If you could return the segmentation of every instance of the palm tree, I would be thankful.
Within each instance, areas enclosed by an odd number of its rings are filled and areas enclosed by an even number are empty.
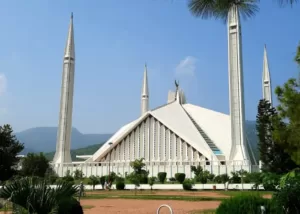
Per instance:
[[[226,22],[227,20],[229,11],[234,7],[238,7],[237,8],[241,16],[245,18],[249,18],[255,15],[255,14],[259,9],[257,3],[258,5],[259,0],[189,0],[188,6],[192,14],[196,16],[196,17],[200,17],[204,19],[210,18],[214,18],[223,20]]]
[[[52,188],[47,185],[47,181],[40,178],[32,178],[26,177],[21,179],[13,181],[3,187],[0,192],[0,197],[10,201],[18,207],[20,207],[28,213],[43,214],[47,213],[56,214],[66,214],[71,213],[73,206],[79,204],[74,197],[78,192],[78,187],[72,185],[72,183],[67,182],[63,182],[57,185],[56,188]]]
[[[279,5],[283,6],[287,4],[293,5],[294,4],[298,2],[298,0],[277,0],[279,4]]]

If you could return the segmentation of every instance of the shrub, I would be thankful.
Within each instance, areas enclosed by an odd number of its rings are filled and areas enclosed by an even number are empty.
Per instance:
[[[278,185],[279,185],[280,176],[276,174],[270,173],[264,173],[262,176],[262,182],[263,186],[266,191],[274,191],[276,190]]]
[[[275,212],[271,212],[271,204],[269,199],[265,199],[260,196],[257,194],[243,194],[224,200],[216,210],[216,214],[234,214],[241,213],[254,214],[261,213],[261,206],[265,206],[266,212],[264,213],[273,213]]]
[[[169,180],[173,185],[175,181],[176,183],[176,179],[174,177],[170,177],[172,178],[169,178]]]
[[[300,182],[299,178],[295,177],[293,178],[289,178],[286,182],[284,186],[276,193],[273,196],[272,200],[274,207],[278,212],[278,213],[299,214],[300,212]]]
[[[188,179],[184,180],[183,184],[182,182],[183,188],[185,190],[191,190],[192,189],[194,184],[193,184],[192,180]]]
[[[186,176],[185,173],[177,173],[175,174],[175,178],[181,185],[184,181]]]
[[[159,172],[158,174],[158,178],[161,183],[164,184],[167,174],[166,172]]]
[[[75,180],[79,180],[83,178],[84,176],[83,172],[81,171],[83,170],[76,169],[74,172],[74,178]]]
[[[116,184],[116,189],[119,190],[124,190],[125,189],[125,185],[124,181],[120,180],[118,180]]]
[[[150,177],[148,180],[149,185],[150,185],[152,191],[152,186],[153,186],[156,180],[156,177]]]
[[[141,175],[140,178],[140,184],[148,184],[148,179],[147,175]]]
[[[106,176],[101,176],[100,179],[100,185],[101,183],[103,190],[104,188],[105,183],[106,179]]]

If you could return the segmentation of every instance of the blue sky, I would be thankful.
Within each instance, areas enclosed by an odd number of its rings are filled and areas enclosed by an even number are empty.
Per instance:
[[[185,90],[188,102],[225,113],[229,112],[228,95],[227,30],[222,21],[210,20],[202,20],[191,15],[184,0],[96,0],[82,1],[78,0],[50,1],[12,1],[1,1],[0,14],[0,124],[9,123],[17,131],[40,126],[57,126],[58,118],[62,69],[62,60],[68,29],[70,13],[74,11],[74,21],[76,56],[76,66],[73,125],[84,133],[110,133],[115,131],[122,125],[138,117],[140,113],[140,96],[144,63],[147,62],[149,70],[150,107],[153,108],[166,102],[168,90],[174,88],[174,78],[179,79],[181,87]],[[293,61],[297,44],[299,43],[300,28],[298,23],[300,19],[300,4],[293,7],[281,8],[271,0],[260,2],[260,12],[253,19],[242,22],[246,116],[248,120],[255,120],[257,103],[261,96],[261,83],[263,52],[263,45],[267,44],[273,87],[283,84],[288,78],[296,76],[299,70]]]

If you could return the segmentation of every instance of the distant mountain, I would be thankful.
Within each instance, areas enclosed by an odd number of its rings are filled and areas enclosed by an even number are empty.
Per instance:
[[[57,127],[39,127],[35,128],[31,128],[21,132],[15,133],[18,140],[25,145],[25,149],[23,150],[21,154],[26,154],[29,152],[46,152],[44,153],[55,151],[56,147]],[[76,128],[73,128],[71,138],[71,149],[76,149],[86,147],[91,145],[98,144],[102,143],[108,140],[113,134],[83,134],[79,132]]]
[[[26,154],[29,152],[44,152],[49,160],[53,160],[54,153],[56,146],[56,142],[57,128],[53,127],[39,127],[26,130],[22,132],[16,133],[16,135],[19,141],[25,144],[25,148],[21,154]],[[97,151],[113,134],[83,134],[79,132],[76,128],[73,128],[72,133],[71,148],[71,152],[72,160],[76,160],[76,155],[91,155]],[[255,121],[246,121],[246,129],[247,137],[250,143],[257,160],[259,156],[257,146],[256,123]]]
[[[83,159],[77,159],[76,156],[79,155],[93,155],[103,144],[103,143],[101,144],[97,144],[89,146],[84,148],[76,149],[72,149],[71,151],[71,155],[72,161],[83,161]],[[55,152],[49,152],[51,153],[46,153],[45,155],[48,160],[52,161],[54,156]]]

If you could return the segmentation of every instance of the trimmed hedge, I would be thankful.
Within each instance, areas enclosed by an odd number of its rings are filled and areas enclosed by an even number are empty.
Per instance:
[[[175,174],[175,178],[181,185],[184,181],[186,176],[185,173],[177,173]]]
[[[116,184],[116,189],[119,190],[124,190],[125,188],[125,183],[122,181],[118,181]]]
[[[184,191],[185,190],[192,190],[194,184],[193,184],[192,180],[188,179],[187,179],[186,180],[185,179],[183,183],[182,183]]]
[[[159,172],[157,176],[159,180],[163,185],[166,179],[167,173],[165,172]]]

